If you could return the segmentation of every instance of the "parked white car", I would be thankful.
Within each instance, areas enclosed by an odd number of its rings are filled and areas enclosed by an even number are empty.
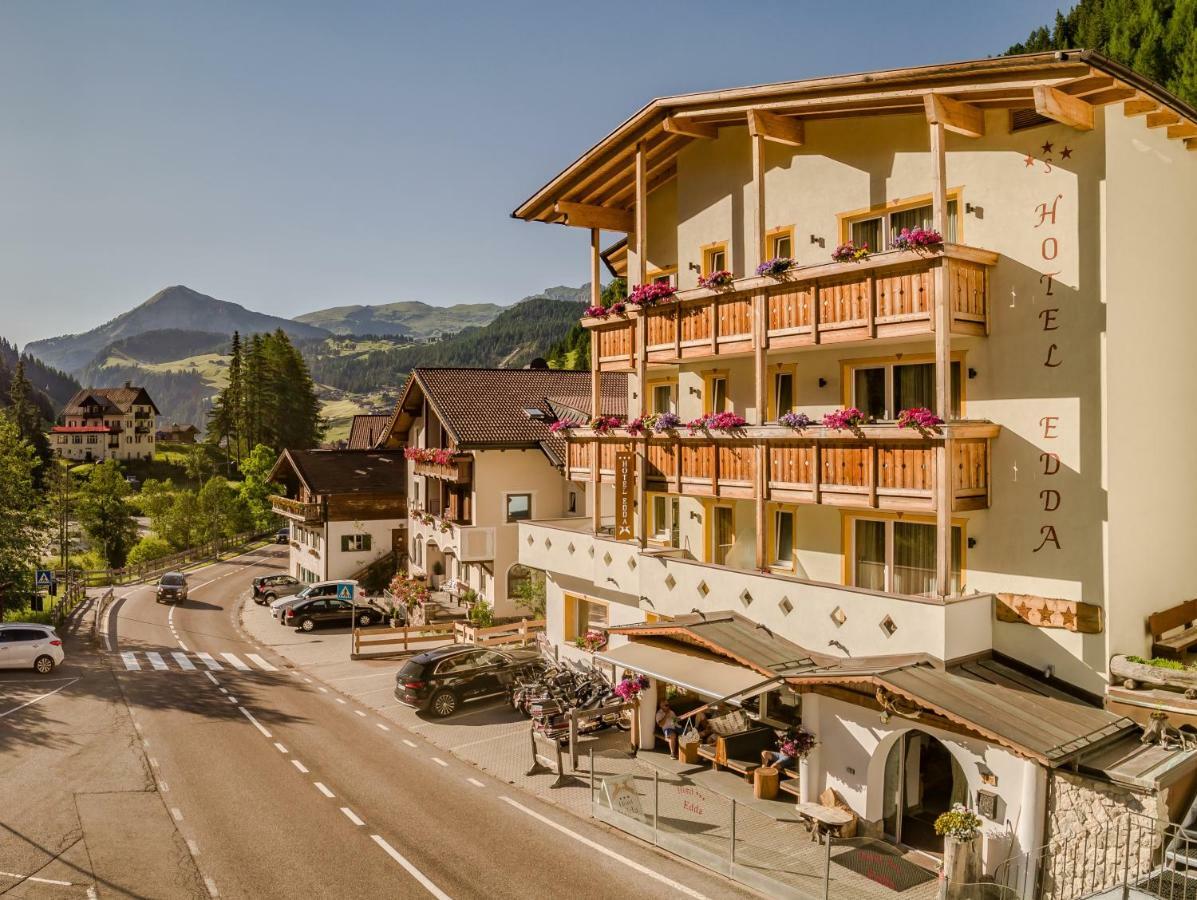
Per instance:
[[[63,644],[53,627],[34,623],[0,623],[0,668],[31,669],[42,675],[50,674],[64,659]]]

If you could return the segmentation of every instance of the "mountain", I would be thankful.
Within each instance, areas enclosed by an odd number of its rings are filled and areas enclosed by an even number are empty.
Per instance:
[[[380,385],[399,385],[413,368],[420,366],[441,366],[522,367],[537,357],[546,356],[576,325],[585,306],[585,302],[552,298],[588,294],[588,289],[555,288],[504,309],[498,317],[484,327],[471,327],[435,343],[411,345],[350,357],[322,352],[319,345],[308,346],[306,355],[314,379],[321,384],[345,391],[362,393],[376,389]],[[335,339],[325,345],[335,345]]]
[[[466,328],[487,326],[509,307],[493,303],[458,304],[440,307],[417,301],[403,301],[384,305],[359,305],[335,307],[312,312],[296,317],[295,321],[319,327],[340,335],[401,335],[416,340],[424,340],[435,336],[456,333]],[[588,296],[588,285],[580,288],[560,286],[549,288],[537,295],[570,302],[584,302]],[[525,296],[520,302],[534,298]]]
[[[248,310],[239,304],[218,300],[183,286],[173,286],[161,290],[139,306],[87,332],[48,339],[27,344],[25,350],[52,366],[73,372],[83,369],[104,348],[116,340],[165,329],[229,334],[236,330],[246,334],[270,332],[280,328],[290,336],[297,338],[323,337],[327,332],[314,326]]]
[[[12,376],[19,359],[24,359],[26,376],[38,395],[38,402],[48,420],[52,420],[58,412],[81,386],[74,378],[45,364],[27,353],[19,354],[15,345],[0,337],[0,406],[6,405]]]

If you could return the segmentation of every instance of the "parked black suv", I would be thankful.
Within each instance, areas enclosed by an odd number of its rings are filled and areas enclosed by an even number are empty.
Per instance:
[[[412,657],[397,673],[395,695],[398,700],[421,711],[426,710],[439,717],[451,715],[464,703],[505,694],[515,678],[541,666],[539,651],[532,649],[497,650],[470,646],[453,645],[432,649]]]
[[[364,601],[358,601],[355,605],[349,601],[331,597],[318,597],[297,602],[285,609],[283,613],[283,623],[310,633],[318,626],[329,625],[347,626],[355,622],[360,628],[383,622],[384,616],[382,611]]]

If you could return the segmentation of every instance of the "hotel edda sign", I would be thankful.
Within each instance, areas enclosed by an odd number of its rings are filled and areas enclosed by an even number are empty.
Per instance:
[[[615,536],[617,540],[631,540],[634,536],[633,520],[635,477],[635,453],[622,452],[615,455],[615,505],[616,509],[615,522]]]

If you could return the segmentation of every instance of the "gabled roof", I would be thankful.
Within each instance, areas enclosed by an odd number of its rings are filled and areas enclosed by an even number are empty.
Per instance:
[[[366,414],[353,416],[347,443],[347,448],[353,450],[365,450],[375,448],[382,439],[391,416],[387,414]]]
[[[425,399],[458,449],[542,449],[556,465],[564,459],[564,439],[548,430],[551,423],[560,416],[576,421],[590,417],[591,372],[544,369],[422,368],[412,371],[388,428],[388,436],[403,443],[412,419],[420,416]],[[627,408],[627,382],[625,373],[603,373],[601,377],[601,398],[603,414],[625,416]],[[540,412],[531,416],[524,410]]]
[[[152,407],[155,414],[160,412],[144,388],[127,384],[123,387],[113,388],[85,388],[78,391],[64,407],[63,415],[81,415],[83,407],[91,402],[101,407],[104,412],[110,414],[124,414],[130,412],[134,405],[147,405]]]
[[[284,450],[270,472],[269,481],[280,481],[289,470],[313,495],[335,495],[359,493],[404,495],[406,491],[405,466],[403,452],[390,452],[347,450]]]
[[[511,215],[518,219],[591,225],[568,219],[571,212],[600,216],[604,230],[628,231],[631,227],[629,211],[635,200],[634,163],[637,145],[644,145],[649,192],[675,176],[678,152],[695,139],[694,134],[723,126],[745,125],[749,109],[802,120],[867,115],[924,114],[924,96],[934,93],[983,108],[1024,109],[1057,116],[1050,107],[1040,108],[1035,89],[1053,88],[1095,107],[1124,100],[1144,100],[1171,110],[1189,123],[1197,123],[1197,111],[1158,85],[1118,63],[1090,50],[1070,50],[1000,57],[685,94],[654,99],[523,202]],[[615,219],[627,224],[615,228]]]

